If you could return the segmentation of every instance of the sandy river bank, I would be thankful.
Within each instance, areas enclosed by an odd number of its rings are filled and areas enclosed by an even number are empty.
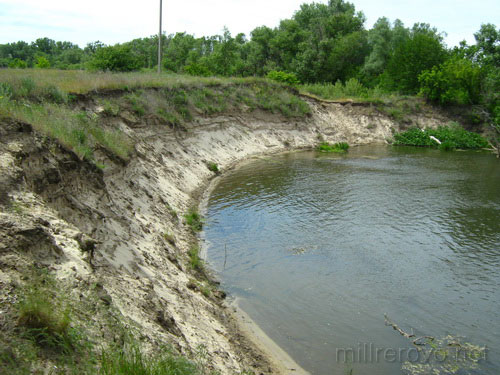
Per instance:
[[[216,291],[207,296],[202,291],[205,283],[190,269],[187,253],[198,240],[184,221],[183,216],[190,208],[198,206],[215,176],[206,165],[215,162],[223,173],[251,157],[313,147],[321,140],[354,144],[384,143],[400,125],[370,106],[358,106],[310,101],[312,115],[305,119],[293,120],[264,112],[238,113],[195,118],[183,132],[128,115],[111,119],[111,125],[118,127],[135,141],[135,154],[127,165],[111,161],[103,152],[99,159],[106,166],[102,169],[83,161],[32,131],[28,125],[4,121],[0,136],[0,174],[2,178],[1,205],[9,200],[22,210],[2,209],[0,215],[0,285],[5,292],[21,277],[19,264],[34,262],[49,266],[60,280],[70,283],[74,294],[84,293],[90,284],[98,284],[111,303],[141,334],[142,340],[152,347],[167,343],[189,356],[202,346],[210,361],[210,368],[224,374],[240,373],[247,369],[262,373],[305,373],[240,310],[228,305],[223,299],[223,293]],[[437,116],[413,119],[415,124],[434,126],[448,121]],[[102,110],[96,102],[90,99],[82,103],[86,111],[98,113]],[[22,253],[10,250],[18,247],[25,249]],[[0,295],[1,301],[6,301],[6,295]]]

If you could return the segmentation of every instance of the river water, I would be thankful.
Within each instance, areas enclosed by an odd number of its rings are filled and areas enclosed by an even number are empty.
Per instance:
[[[260,326],[274,340],[311,374],[401,375],[404,360],[416,361],[411,340],[385,325],[384,314],[404,331],[438,338],[453,335],[453,339],[488,348],[473,374],[500,374],[500,163],[492,154],[477,152],[443,152],[427,149],[381,146],[364,146],[350,149],[348,155],[337,155],[302,152],[255,160],[224,176],[209,199],[204,236],[210,267],[217,272],[226,291],[240,300],[240,305]]]

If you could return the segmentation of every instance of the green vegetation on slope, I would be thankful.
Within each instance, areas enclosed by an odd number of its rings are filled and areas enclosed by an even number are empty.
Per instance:
[[[26,281],[18,290],[19,301],[3,312],[14,324],[6,324],[0,332],[0,372],[13,375],[26,375],[34,373],[44,373],[72,375],[202,375],[210,373],[207,367],[207,359],[201,346],[191,359],[181,356],[169,347],[160,348],[149,354],[144,351],[138,338],[138,334],[132,327],[126,328],[120,321],[124,319],[98,295],[99,286],[90,286],[84,296],[76,297],[71,295],[68,286],[58,281],[45,269],[33,268],[25,272]],[[98,331],[90,325],[94,320],[89,318],[88,314],[97,316]]]
[[[207,116],[228,112],[248,112],[260,110],[289,117],[302,118],[310,113],[309,105],[299,97],[296,91],[284,85],[257,78],[204,78],[166,74],[161,75],[144,73],[93,73],[77,71],[27,70],[0,70],[0,116],[31,124],[39,132],[55,139],[64,147],[75,152],[80,158],[94,161],[95,149],[102,149],[109,155],[123,161],[130,159],[133,148],[131,140],[109,122],[105,117],[118,117],[129,111],[139,118],[146,117],[155,119],[176,129],[186,129],[185,125],[196,116],[203,115]],[[103,107],[101,112],[77,109],[74,103],[83,95],[94,99]]]

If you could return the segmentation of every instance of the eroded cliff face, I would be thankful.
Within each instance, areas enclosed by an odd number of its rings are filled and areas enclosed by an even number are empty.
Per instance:
[[[319,102],[307,99],[313,112],[308,117],[290,120],[279,115],[256,111],[227,113],[215,116],[198,116],[182,129],[169,127],[157,119],[141,118],[128,112],[115,116],[105,116],[96,97],[87,97],[78,104],[86,111],[98,115],[103,126],[117,126],[135,142],[135,153],[127,165],[110,158],[104,151],[96,150],[97,165],[81,160],[52,141],[34,132],[29,125],[7,120],[0,121],[0,299],[2,303],[1,330],[7,332],[15,326],[15,304],[18,286],[23,284],[23,276],[33,264],[49,268],[65,286],[78,316],[77,323],[87,329],[92,341],[105,343],[117,339],[102,326],[106,316],[123,317],[123,324],[138,333],[145,345],[153,349],[164,344],[171,344],[182,353],[189,355],[203,347],[210,359],[209,367],[223,374],[239,373],[248,368],[262,373],[283,372],[268,356],[243,336],[229,309],[224,306],[222,291],[202,292],[206,283],[189,265],[187,253],[197,239],[182,218],[188,209],[197,205],[198,198],[215,174],[207,168],[207,162],[215,163],[223,171],[252,156],[312,147],[322,140],[330,142],[347,142],[351,145],[386,142],[399,125],[373,107]],[[449,121],[437,115],[413,120],[423,126],[435,126]],[[96,304],[103,308],[90,311],[80,302],[93,293],[97,295]]]

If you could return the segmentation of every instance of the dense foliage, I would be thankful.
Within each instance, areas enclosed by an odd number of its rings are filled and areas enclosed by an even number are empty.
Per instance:
[[[396,145],[405,145],[429,147],[438,147],[445,150],[456,149],[478,149],[488,147],[488,142],[481,136],[479,134],[467,131],[455,124],[450,126],[442,126],[435,129],[426,129],[412,128],[404,132],[398,133],[394,135]],[[432,138],[433,137],[441,142],[441,144]]]
[[[392,22],[384,17],[379,19],[369,31],[364,27],[365,17],[353,4],[343,0],[330,0],[326,3],[303,4],[290,19],[283,19],[277,27],[260,26],[254,29],[248,38],[243,33],[234,36],[225,28],[221,35],[197,37],[186,33],[163,35],[163,67],[166,71],[197,76],[260,76],[291,84],[301,83],[317,89],[319,84],[328,86],[338,92],[342,88],[352,87],[355,93],[365,94],[371,90],[408,94],[421,94],[430,101],[443,105],[480,106],[481,119],[499,127],[500,115],[499,93],[500,83],[500,31],[493,24],[484,24],[475,35],[476,43],[468,46],[464,41],[458,48],[450,49],[444,44],[442,34],[430,25],[418,23],[408,28],[399,19]],[[157,62],[158,36],[152,36],[109,47],[98,41],[81,48],[69,42],[59,42],[43,37],[31,43],[21,41],[0,45],[0,67],[21,68],[29,67],[67,69],[88,69],[110,71],[153,70]]]

